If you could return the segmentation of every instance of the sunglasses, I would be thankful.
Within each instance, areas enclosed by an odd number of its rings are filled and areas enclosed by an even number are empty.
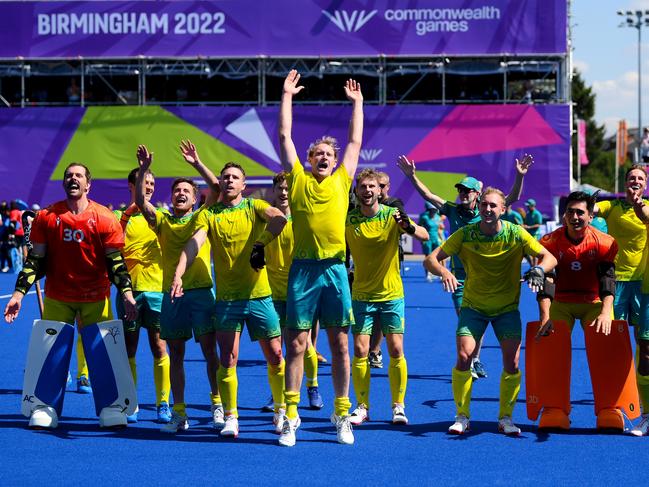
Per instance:
[[[464,187],[461,186],[457,188],[458,193],[469,193],[473,191],[475,191],[474,190]]]

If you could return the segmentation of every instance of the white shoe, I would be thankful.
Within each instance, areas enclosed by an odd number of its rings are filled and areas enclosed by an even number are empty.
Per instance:
[[[649,413],[641,415],[641,420],[637,426],[630,431],[631,434],[635,436],[646,436],[649,432]]]
[[[469,422],[469,418],[462,414],[458,414],[455,419],[455,423],[448,428],[448,434],[455,434],[460,435],[465,433],[470,429]]]
[[[225,419],[224,427],[220,430],[220,435],[226,437],[230,437],[237,438],[239,433],[239,429],[238,418],[233,415],[227,415]]]
[[[405,414],[405,407],[397,403],[392,410],[393,415],[392,416],[392,420],[393,424],[401,424],[405,425],[408,424],[408,419]]]
[[[334,414],[331,415],[331,422],[336,425],[337,435],[337,439],[339,443],[348,445],[352,445],[354,442],[354,438],[352,425],[349,415],[342,416],[338,416]]]
[[[431,272],[427,272],[426,277],[426,281],[430,283],[433,282],[434,278],[434,276]]]
[[[58,416],[54,408],[47,406],[37,406],[32,412],[30,417],[29,424],[29,428],[41,429],[39,428],[53,429],[58,427]]]
[[[280,445],[290,447],[294,446],[296,442],[296,431],[299,427],[301,423],[301,420],[299,416],[292,420],[285,416],[284,416],[282,420],[282,429],[278,440]]]
[[[189,428],[188,417],[185,415],[181,415],[176,412],[172,410],[171,420],[160,428],[160,431],[166,433],[176,433],[179,431],[184,431]]]
[[[356,426],[361,424],[366,421],[370,421],[368,410],[364,404],[359,404],[354,410],[349,417],[349,421],[350,421],[352,425]]]
[[[503,433],[506,435],[516,436],[520,435],[521,431],[513,422],[511,416],[504,416],[499,420],[498,424],[498,428],[499,432]]]
[[[222,427],[225,423],[224,409],[221,403],[216,405],[212,404],[211,407],[211,412],[213,420],[213,428],[218,429]]]
[[[123,427],[127,426],[127,418],[126,414],[122,411],[122,407],[118,405],[114,405],[105,407],[100,411],[99,420],[99,426],[102,428],[108,428]]]
[[[273,423],[275,427],[275,433],[277,434],[281,434],[283,430],[283,424],[286,417],[285,415],[286,413],[285,409],[279,409],[278,412],[275,412],[273,418]]]

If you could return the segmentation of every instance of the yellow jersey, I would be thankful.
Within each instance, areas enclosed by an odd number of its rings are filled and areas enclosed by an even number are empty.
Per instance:
[[[273,300],[278,301],[286,301],[287,297],[288,277],[293,258],[294,241],[292,216],[287,214],[287,222],[283,230],[279,236],[268,244],[265,249],[266,264],[269,282],[271,288]]]

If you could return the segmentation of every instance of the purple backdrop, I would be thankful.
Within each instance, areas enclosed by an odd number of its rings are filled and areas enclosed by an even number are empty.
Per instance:
[[[78,57],[187,56],[331,56],[515,54],[562,54],[567,52],[566,28],[567,16],[566,0],[374,0],[221,0],[217,1],[104,1],[2,2],[0,21],[0,57]]]
[[[425,105],[421,106],[365,106],[365,128],[360,167],[376,167],[389,173],[392,181],[392,193],[405,201],[408,212],[421,212],[423,202],[395,165],[396,156],[406,154],[417,161],[418,170],[459,174],[469,174],[489,185],[509,190],[514,180],[514,159],[524,153],[533,153],[535,163],[526,179],[523,199],[535,198],[542,213],[552,215],[553,197],[568,194],[570,185],[569,175],[570,125],[568,105],[504,105],[450,106]],[[0,199],[20,198],[32,203],[48,204],[63,197],[60,181],[52,181],[51,176],[86,110],[102,110],[102,108],[27,108],[0,111]],[[176,107],[168,110],[181,119],[240,152],[274,172],[279,169],[277,158],[277,108],[217,107]],[[344,145],[350,113],[350,106],[309,107],[297,106],[294,110],[294,138],[299,155],[303,157],[309,142],[325,134],[332,134]],[[93,179],[92,198],[103,203],[119,203],[129,198],[123,179],[97,179]],[[114,161],[105,154],[107,147],[90,147],[86,161],[96,171],[99,159],[114,167]],[[147,133],[134,132],[129,140],[119,140],[117,148],[131,154]],[[93,125],[92,131],[104,131],[109,141],[113,121],[102,127],[101,122]],[[123,124],[128,124],[127,116],[137,116],[137,110],[123,108]],[[257,131],[250,132],[251,114],[255,115]],[[224,161],[213,161],[213,169],[218,170]],[[131,167],[131,160],[124,168],[124,178]],[[237,126],[246,128],[246,135],[236,130]],[[168,187],[167,181],[159,181],[161,189]],[[169,196],[161,193],[157,197],[165,199]],[[262,143],[267,139],[272,147]],[[122,110],[112,106],[109,110]]]

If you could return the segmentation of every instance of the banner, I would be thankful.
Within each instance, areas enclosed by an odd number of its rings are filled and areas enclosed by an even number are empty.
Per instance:
[[[578,137],[577,141],[578,149],[578,160],[579,164],[588,166],[589,162],[586,150],[586,121],[582,119],[577,119]]]
[[[278,107],[147,107],[35,108],[0,110],[0,194],[6,200],[18,198],[43,206],[64,198],[62,183],[64,169],[70,162],[84,162],[92,172],[91,198],[104,204],[111,203],[116,206],[130,200],[126,176],[137,164],[135,155],[138,144],[145,144],[154,154],[152,169],[156,177],[155,203],[169,201],[172,178],[183,176],[200,179],[193,168],[181,158],[178,146],[181,138],[194,141],[204,163],[217,174],[227,161],[236,161],[244,167],[250,185],[260,180],[270,181],[270,177],[281,169],[277,134]],[[410,214],[423,212],[424,202],[395,164],[397,157],[403,153],[416,162],[417,175],[433,192],[450,201],[457,199],[456,182],[469,175],[509,193],[515,179],[515,159],[527,153],[533,155],[534,163],[527,174],[522,200],[513,206],[521,207],[526,199],[534,198],[541,213],[553,215],[553,197],[569,194],[570,118],[567,105],[441,105],[365,106],[364,140],[358,168],[371,167],[387,172],[391,179],[391,195],[402,198]],[[309,143],[327,133],[336,137],[344,150],[351,111],[350,105],[335,106],[294,106],[293,138],[303,162]]]
[[[0,58],[49,58],[74,57],[97,58],[146,56],[157,57],[179,56],[238,57],[272,56],[276,57],[365,56],[386,56],[566,54],[567,50],[567,0],[323,0],[217,0],[211,1],[32,1],[1,2],[0,22]]]
[[[625,120],[620,120],[618,126],[617,136],[616,141],[616,161],[618,165],[623,166],[627,160],[628,144],[628,134],[627,125]]]

